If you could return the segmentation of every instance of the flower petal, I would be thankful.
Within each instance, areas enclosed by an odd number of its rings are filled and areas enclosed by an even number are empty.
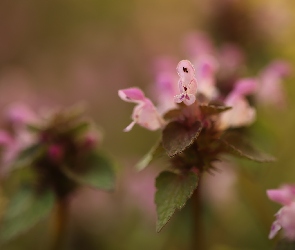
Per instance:
[[[189,83],[195,76],[195,70],[193,66],[190,61],[186,60],[183,60],[179,62],[177,66],[177,70],[178,74],[182,80],[186,83]]]
[[[135,122],[143,127],[144,127],[150,130],[156,130],[162,127],[162,126],[164,122],[162,118],[159,114],[152,102],[148,99],[146,99],[144,103],[140,104],[136,107],[135,108],[132,117],[134,121]]]
[[[182,94],[174,96],[174,100],[176,103],[180,103],[184,100],[185,94]]]
[[[195,95],[197,91],[197,82],[196,78],[193,78],[190,82],[188,86],[187,93],[190,94]]]
[[[191,94],[187,94],[184,99],[183,101],[185,105],[186,104],[188,106],[194,103],[196,99],[195,95]]]
[[[267,195],[269,199],[275,202],[279,203],[283,205],[287,205],[291,203],[291,202],[295,200],[295,187],[291,185],[287,185],[283,186],[279,189],[271,189],[267,190]]]
[[[274,221],[271,227],[271,229],[268,237],[270,238],[268,239],[273,239],[278,232],[281,228],[281,226],[277,220],[275,221]]]
[[[252,94],[256,91],[258,83],[258,81],[256,79],[252,78],[244,78],[239,80],[235,83],[234,92],[237,94],[245,96],[248,95]]]
[[[145,96],[141,89],[137,88],[130,88],[126,89],[120,90],[118,92],[119,97],[123,100],[128,102],[132,102],[139,103],[145,100]]]
[[[225,105],[233,108],[221,114],[219,122],[220,122],[220,126],[219,124],[220,129],[225,129],[229,127],[238,127],[247,126],[251,124],[255,121],[256,117],[256,110],[252,107],[249,104],[246,98],[242,96],[231,94],[225,101]]]

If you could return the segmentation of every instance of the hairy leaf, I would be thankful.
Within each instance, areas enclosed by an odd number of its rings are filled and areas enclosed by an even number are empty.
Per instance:
[[[33,190],[29,188],[21,188],[18,192],[10,201],[8,205],[6,213],[4,214],[2,224],[0,230],[0,238],[1,242],[9,240],[23,232],[29,229],[37,223],[42,218],[49,214],[54,204],[54,192],[47,191],[39,195],[35,194]]]
[[[227,133],[221,137],[221,142],[223,145],[223,151],[226,153],[232,154],[237,156],[251,160],[257,162],[270,162],[275,161],[275,158],[270,155],[269,155],[258,150],[247,140],[243,137],[235,133]]]
[[[228,110],[232,108],[233,107],[222,106],[210,105],[203,104],[199,105],[201,112],[205,115],[215,115]]]
[[[157,189],[155,197],[155,201],[157,208],[158,221],[157,222],[157,232],[159,232],[168,222],[177,209],[178,210],[183,208],[186,202],[192,195],[198,184],[198,177],[195,173],[191,172],[184,174],[178,174],[166,171],[164,171],[157,177],[156,182],[156,187]]]
[[[202,127],[200,122],[196,121],[192,126],[188,127],[187,127],[183,124],[177,121],[172,121],[174,122],[171,122],[164,128],[162,136],[162,143],[165,150],[169,157],[172,157],[182,152],[192,144],[197,138],[201,131]]]
[[[112,162],[108,159],[105,155],[97,153],[93,153],[86,158],[84,162],[85,167],[85,171],[81,173],[74,172],[71,168],[64,166],[62,169],[65,175],[69,178],[81,185],[88,185],[98,189],[111,190],[114,188],[115,180],[115,175]]]
[[[165,151],[163,147],[161,142],[159,142],[153,146],[150,150],[136,165],[137,170],[141,171],[142,170],[146,168],[152,161],[153,160],[158,158],[164,155],[165,155]]]
[[[18,154],[17,158],[13,164],[13,168],[24,167],[30,165],[36,158],[40,156],[45,152],[45,148],[38,143],[37,143],[28,147],[23,150]]]
[[[180,109],[172,109],[174,110],[170,110],[163,115],[164,119],[170,120],[178,117],[182,114],[182,110]]]

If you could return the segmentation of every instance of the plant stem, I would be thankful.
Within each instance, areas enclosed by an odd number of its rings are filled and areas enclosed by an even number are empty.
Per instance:
[[[62,248],[68,218],[69,206],[68,200],[64,198],[59,198],[61,199],[58,199],[54,210],[53,219],[53,231],[52,242],[53,242],[52,246],[52,250],[61,250]]]
[[[192,242],[191,249],[194,250],[206,250],[207,248],[206,242],[205,233],[204,223],[202,215],[203,213],[203,209],[201,197],[201,179],[197,188],[192,196],[192,224],[193,228],[192,233]]]

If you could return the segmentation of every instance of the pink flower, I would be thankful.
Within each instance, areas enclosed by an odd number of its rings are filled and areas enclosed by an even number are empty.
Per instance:
[[[286,104],[286,96],[282,84],[282,80],[286,77],[291,74],[291,68],[289,64],[285,62],[281,61],[274,61],[268,66],[260,73],[260,84],[257,93],[256,97],[257,101],[265,105],[271,105],[276,106],[280,108],[284,107]]]
[[[7,107],[5,114],[6,116],[6,120],[16,129],[21,128],[27,125],[28,123],[33,122],[36,120],[36,116],[25,104],[19,103],[15,103]]]
[[[267,195],[270,199],[283,205],[283,207],[275,214],[276,218],[271,227],[271,230],[269,236],[270,239],[274,238],[274,237],[280,229],[283,229],[284,235],[287,239],[291,240],[295,240],[295,186],[293,185],[284,185],[279,189],[275,189],[267,190]]]
[[[156,130],[160,128],[164,125],[164,121],[153,104],[150,99],[146,98],[143,92],[138,88],[130,88],[126,89],[120,90],[118,92],[119,97],[123,100],[129,102],[137,103],[133,111],[132,116],[133,121],[123,130],[126,132],[130,131],[136,123],[143,127],[148,129],[151,130]]]
[[[176,83],[177,81],[177,76],[175,72],[175,63],[173,59],[167,58],[161,58],[156,61],[155,69],[156,67],[156,79],[154,87],[153,85],[152,93],[157,101],[157,109],[161,115],[172,109],[176,109],[178,107],[174,101],[174,96],[178,94],[178,88]]]
[[[227,43],[223,45],[222,46],[218,54],[218,60],[221,68],[220,71],[221,77],[227,77],[232,75],[241,69],[244,65],[245,60],[245,56],[241,49],[235,45],[233,44]]]
[[[196,99],[195,95],[197,91],[197,81],[195,77],[195,70],[193,66],[190,61],[186,60],[181,60],[177,66],[177,71],[180,78],[178,83],[179,89],[181,94],[175,96],[174,99],[176,103],[179,103],[184,102],[184,104],[189,105],[193,104],[194,103]]]
[[[218,69],[219,65],[215,57],[207,55],[203,55],[205,56],[200,56],[196,61],[196,77],[198,80],[198,92],[204,95],[210,100],[215,99],[218,95],[218,91],[215,85],[216,83],[216,77],[215,75]]]
[[[185,42],[185,46],[189,53],[193,58],[197,58],[204,55],[213,55],[216,53],[213,42],[205,32],[199,32],[201,31],[197,32],[191,33],[186,37]]]
[[[256,117],[256,110],[250,106],[245,96],[254,93],[256,89],[257,83],[256,79],[246,78],[238,81],[235,85],[234,89],[226,98],[224,102],[225,105],[233,108],[221,114],[219,124],[220,129],[225,129],[231,127],[239,127],[246,126],[251,124],[255,121]]]

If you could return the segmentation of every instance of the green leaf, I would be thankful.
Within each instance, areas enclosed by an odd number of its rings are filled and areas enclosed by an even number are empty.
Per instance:
[[[16,160],[13,164],[13,168],[17,168],[27,166],[31,164],[35,159],[44,153],[45,149],[46,148],[42,147],[39,143],[36,143],[26,148],[19,153]]]
[[[155,197],[155,201],[157,208],[158,221],[157,222],[157,232],[159,232],[168,222],[177,209],[178,210],[183,208],[186,202],[192,195],[198,184],[198,176],[192,172],[188,172],[184,174],[178,174],[166,171],[164,171],[157,177],[156,182],[156,187],[157,189]]]
[[[90,125],[91,124],[87,121],[80,121],[79,123],[75,124],[73,124],[73,127],[68,130],[67,133],[70,134],[75,134],[73,135],[81,134],[85,132],[89,129]]]
[[[140,171],[144,169],[150,164],[152,160],[160,157],[164,155],[166,155],[163,147],[161,142],[159,142],[153,146],[150,150],[136,165],[137,170]]]
[[[39,220],[43,218],[49,214],[54,204],[54,192],[47,191],[39,195],[35,194],[34,191],[28,188],[24,188],[19,190],[17,194],[12,198],[8,205],[6,213],[4,215],[0,230],[0,241],[3,242],[7,241],[20,234],[26,231],[36,224]]]
[[[225,153],[227,153],[244,158],[257,162],[271,162],[276,161],[274,157],[261,151],[257,149],[247,140],[243,137],[235,133],[226,133],[221,137],[222,149]]]
[[[196,140],[200,133],[202,128],[201,123],[197,120],[192,126],[188,127],[181,123],[177,121],[172,121],[174,122],[171,122],[164,128],[162,136],[162,143],[165,150],[169,157],[172,157],[182,152],[187,148]]]
[[[113,165],[109,159],[105,155],[97,153],[92,153],[85,159],[84,163],[85,167],[85,171],[81,173],[81,172],[77,173],[68,167],[63,167],[62,169],[65,175],[69,178],[81,185],[88,185],[98,189],[111,190],[114,188],[115,182],[115,175]]]
[[[199,105],[201,112],[205,115],[215,115],[226,111],[232,108],[232,107],[223,106],[211,105],[201,104]]]

